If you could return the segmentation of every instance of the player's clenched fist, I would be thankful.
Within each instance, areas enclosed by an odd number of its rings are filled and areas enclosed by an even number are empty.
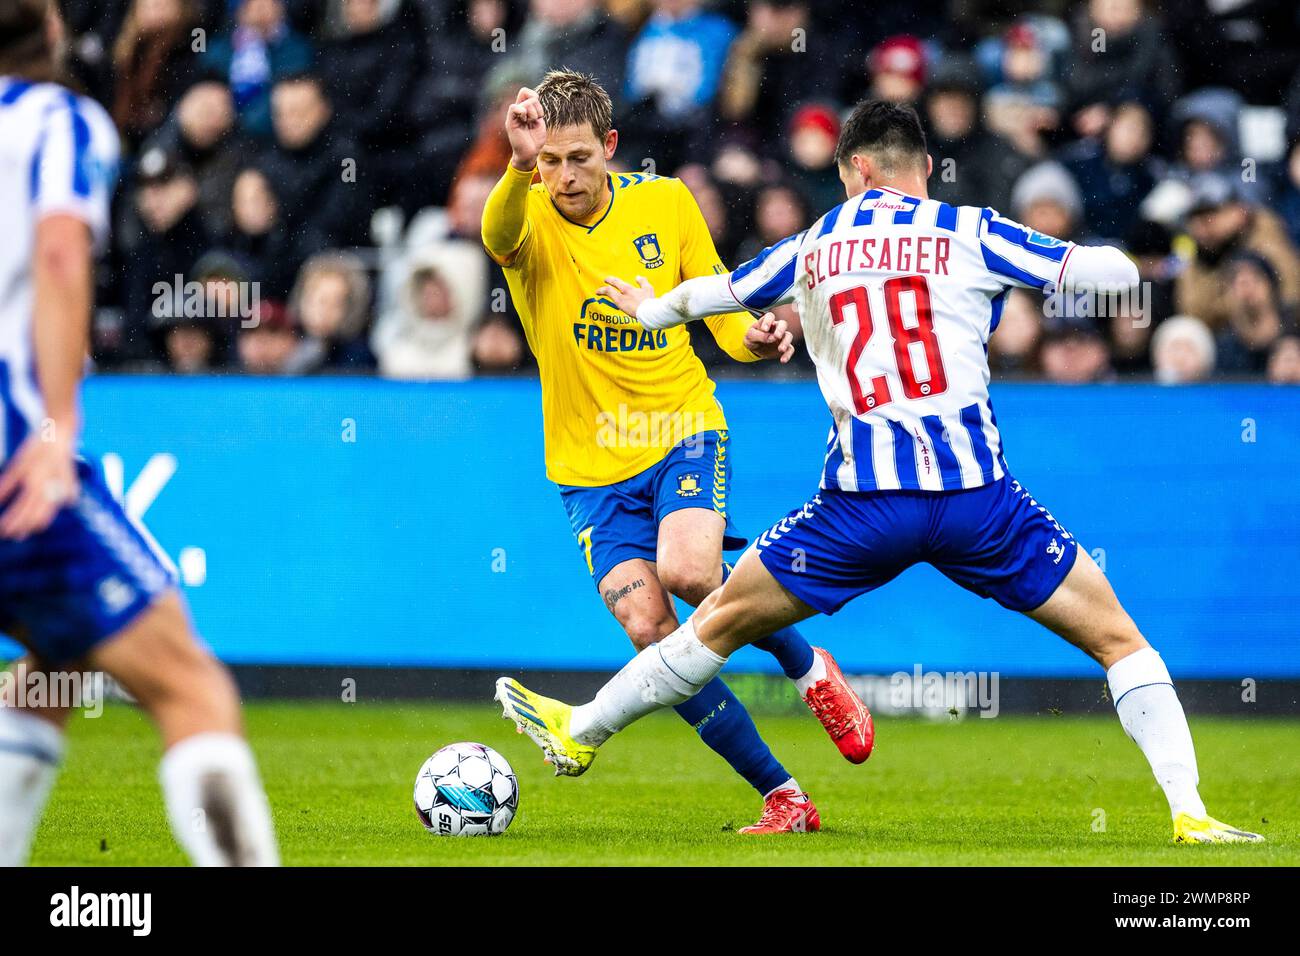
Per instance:
[[[515,102],[507,109],[506,130],[512,151],[511,165],[518,169],[525,170],[534,168],[539,154],[546,140],[546,128],[541,104],[536,92],[524,86],[519,92]]]

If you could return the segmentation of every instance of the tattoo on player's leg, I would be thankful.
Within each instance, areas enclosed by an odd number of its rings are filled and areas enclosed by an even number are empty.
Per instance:
[[[624,597],[632,591],[639,588],[644,587],[646,583],[644,579],[638,579],[619,589],[608,589],[604,592],[603,597],[607,609],[612,613],[617,603]]]

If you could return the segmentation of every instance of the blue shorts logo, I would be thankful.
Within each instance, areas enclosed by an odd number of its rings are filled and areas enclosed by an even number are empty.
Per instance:
[[[663,265],[664,261],[656,233],[649,233],[636,238],[633,241],[641,260],[647,269],[654,269]]]
[[[679,497],[695,497],[699,495],[702,489],[699,472],[680,475],[678,478],[678,487],[676,492]]]

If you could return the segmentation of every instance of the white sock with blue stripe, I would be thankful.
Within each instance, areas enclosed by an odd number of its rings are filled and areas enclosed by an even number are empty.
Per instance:
[[[661,641],[644,649],[600,689],[592,702],[572,708],[570,732],[575,739],[589,746],[599,746],[615,733],[657,709],[678,705],[695,695],[718,675],[727,660],[705,647],[696,635],[692,618]]]
[[[21,866],[26,862],[32,838],[57,775],[64,749],[63,734],[54,724],[10,706],[0,706],[0,867]]]
[[[1119,660],[1107,672],[1107,679],[1118,716],[1125,730],[1143,752],[1167,798],[1173,816],[1183,813],[1200,818],[1206,816],[1206,810],[1197,790],[1198,775],[1194,746],[1185,715],[1164,662],[1154,649],[1146,647]]]

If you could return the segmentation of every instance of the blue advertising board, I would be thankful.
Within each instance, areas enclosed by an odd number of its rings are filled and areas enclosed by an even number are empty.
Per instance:
[[[613,669],[627,660],[630,646],[596,594],[555,489],[544,477],[539,388],[532,380],[484,380],[453,384],[405,384],[366,379],[299,379],[100,377],[86,383],[87,449],[105,467],[111,483],[180,569],[199,630],[225,661],[244,663]],[[1297,608],[1300,604],[1300,391],[1251,385],[1168,388],[1147,385],[1086,387],[1002,384],[993,391],[1012,471],[1096,557],[1136,620],[1179,677],[1300,677]],[[1032,622],[966,592],[921,566],[835,615],[804,624],[807,635],[834,650],[847,671],[889,673],[913,668],[998,670],[1005,676],[1101,676],[1090,660]],[[815,493],[829,420],[815,383],[745,382],[718,385],[731,428],[734,472],[732,512],[741,530],[754,535]],[[735,669],[774,670],[768,656],[747,648],[732,662]]]

